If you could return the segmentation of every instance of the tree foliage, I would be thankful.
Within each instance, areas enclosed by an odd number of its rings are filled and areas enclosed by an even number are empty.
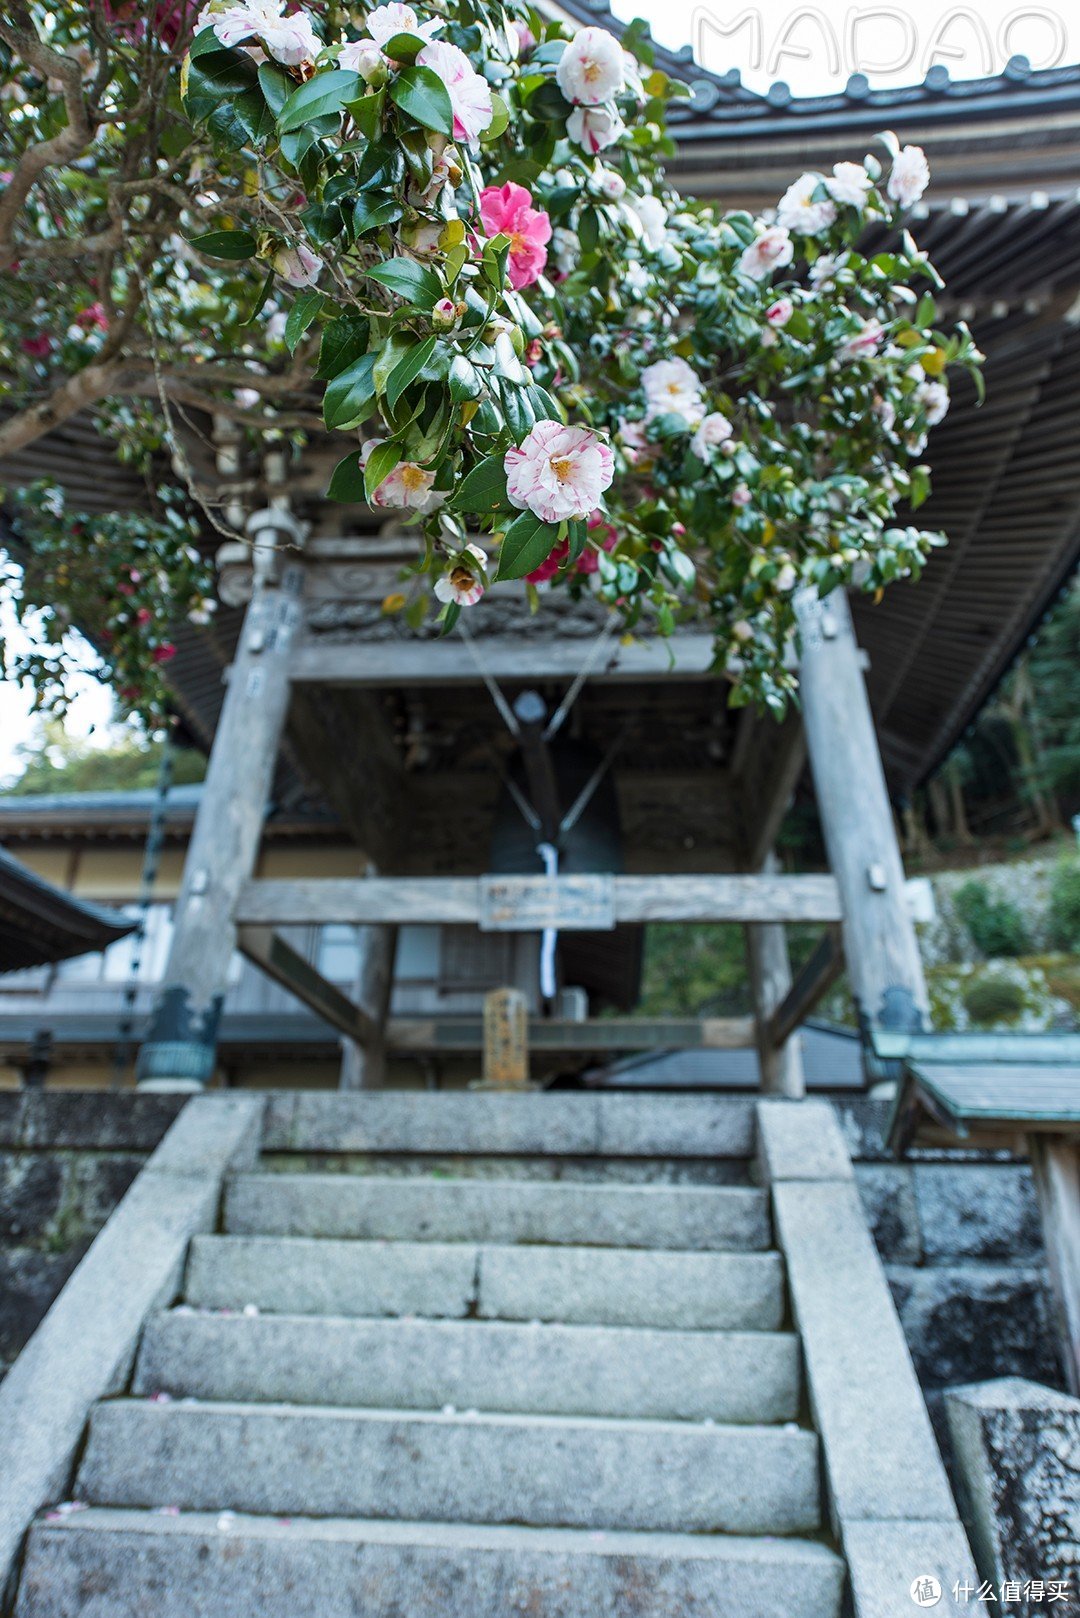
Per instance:
[[[760,701],[781,712],[796,683],[789,660],[798,589],[874,589],[917,575],[938,537],[908,520],[927,494],[926,435],[948,406],[947,373],[956,365],[976,373],[980,357],[966,329],[938,330],[934,271],[901,219],[927,183],[923,153],[884,135],[880,153],[795,180],[771,221],[683,200],[664,179],[667,109],[686,89],[656,68],[643,28],[631,26],[621,44],[600,29],[570,30],[513,1],[438,0],[419,13],[401,4],[285,14],[282,0],[212,1],[196,19],[180,5],[55,14],[17,0],[0,26],[5,48],[12,167],[0,203],[0,263],[20,265],[5,293],[3,367],[14,412],[0,428],[0,455],[91,403],[127,447],[168,431],[171,411],[198,402],[262,433],[327,430],[352,440],[331,481],[329,497],[412,513],[418,532],[416,569],[399,602],[414,625],[434,609],[449,629],[496,578],[595,591],[636,631],[667,633],[689,616],[709,622],[736,701]],[[859,251],[868,223],[885,220],[890,243],[870,258]],[[156,419],[125,401],[154,400]]]

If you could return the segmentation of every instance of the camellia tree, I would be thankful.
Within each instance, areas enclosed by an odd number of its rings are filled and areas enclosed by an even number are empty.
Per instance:
[[[936,329],[935,272],[902,223],[929,181],[924,153],[883,135],[880,154],[796,178],[767,220],[680,199],[663,178],[666,108],[685,89],[654,68],[645,30],[569,29],[519,5],[463,0],[287,12],[283,0],[213,1],[194,17],[171,5],[93,15],[83,26],[38,18],[20,3],[0,27],[16,97],[18,151],[0,202],[0,254],[22,263],[7,292],[10,417],[0,428],[0,456],[89,404],[126,451],[168,429],[170,410],[198,402],[265,436],[319,430],[346,435],[328,496],[413,515],[418,536],[415,569],[387,605],[417,623],[434,607],[447,629],[498,579],[524,579],[537,601],[555,587],[594,592],[622,614],[628,631],[668,633],[687,616],[709,621],[737,703],[755,700],[781,712],[795,686],[789,655],[798,588],[881,587],[917,575],[939,537],[900,520],[927,496],[926,435],[948,408],[948,369],[978,370],[980,357],[966,328]],[[884,251],[859,251],[870,223],[892,227]]]

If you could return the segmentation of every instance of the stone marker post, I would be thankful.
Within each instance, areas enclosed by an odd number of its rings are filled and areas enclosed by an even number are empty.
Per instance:
[[[528,1085],[527,1002],[523,991],[512,988],[502,988],[488,993],[484,1000],[484,1016],[483,1082],[486,1087],[502,1089],[526,1089]]]

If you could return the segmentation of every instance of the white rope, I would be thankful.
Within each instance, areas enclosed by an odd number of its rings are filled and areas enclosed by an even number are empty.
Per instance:
[[[555,963],[558,934],[556,929],[548,927],[542,933],[540,961],[540,991],[543,1001],[554,1000],[557,989]],[[546,875],[553,879],[558,873],[559,857],[557,848],[552,843],[542,842],[537,845],[537,852],[543,861]]]
[[[516,738],[520,736],[520,726],[517,719],[483,660],[468,628],[464,616],[459,621],[459,627],[465,644],[471,658],[491,696],[496,707],[512,735]]]
[[[551,740],[560,729],[619,620],[614,613],[610,613],[573,683],[545,729],[543,736],[544,741]]]

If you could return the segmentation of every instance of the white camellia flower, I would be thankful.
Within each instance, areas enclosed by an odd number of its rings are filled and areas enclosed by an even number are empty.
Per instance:
[[[551,420],[538,421],[519,447],[509,449],[504,456],[508,497],[517,509],[529,509],[544,522],[557,523],[567,519],[588,517],[596,508],[614,476],[614,451],[597,432]]]
[[[837,211],[835,202],[829,197],[815,199],[815,193],[824,185],[821,174],[809,172],[804,174],[790,186],[778,204],[776,217],[778,225],[788,230],[808,235],[817,235],[830,227],[836,221]]]
[[[646,422],[666,414],[674,414],[683,418],[690,426],[697,427],[703,420],[706,410],[700,379],[690,365],[682,357],[657,362],[644,369],[641,379],[646,399]]]
[[[789,562],[782,565],[775,580],[776,589],[782,593],[789,593],[794,589],[798,579],[797,571],[793,564]]]
[[[776,269],[789,265],[794,255],[794,248],[787,228],[778,224],[762,229],[755,241],[745,248],[738,262],[739,271],[751,279],[759,281],[765,279]]]
[[[928,162],[922,147],[912,145],[903,147],[894,160],[886,187],[888,196],[904,208],[909,208],[920,200],[929,183],[930,173]]]
[[[439,19],[420,22],[417,13],[411,5],[400,3],[400,0],[391,0],[386,4],[380,5],[368,15],[366,22],[369,34],[378,46],[383,47],[393,38],[399,35],[406,35],[429,42],[441,31],[443,24]]]
[[[831,197],[837,204],[862,207],[865,203],[873,182],[863,165],[852,162],[839,162],[834,165],[832,176],[825,177],[824,183]]]
[[[809,268],[809,278],[813,286],[818,289],[822,289],[830,283],[839,266],[839,261],[836,256],[826,254],[820,256]]]
[[[567,137],[587,152],[594,156],[618,142],[627,127],[617,109],[602,107],[576,107],[567,120]]]
[[[600,194],[608,200],[617,201],[626,193],[626,182],[618,171],[605,167],[600,167],[594,177],[594,182]]]
[[[369,84],[385,79],[387,72],[387,59],[379,46],[371,40],[360,40],[347,43],[339,52],[337,59],[338,67],[357,72]]]
[[[752,626],[746,619],[740,619],[732,624],[731,630],[732,638],[744,645],[753,639],[754,633]]]
[[[468,543],[448,571],[437,580],[434,586],[434,593],[437,599],[447,604],[465,606],[476,604],[483,596],[485,587],[481,574],[486,568],[487,554],[475,543]]]
[[[950,399],[947,386],[939,381],[928,380],[921,383],[915,390],[915,398],[924,410],[929,426],[935,426],[943,420],[949,409]]]
[[[722,444],[731,439],[734,430],[730,421],[721,412],[712,412],[704,417],[691,440],[691,450],[699,459],[708,460],[708,449]]]
[[[323,266],[323,260],[302,243],[295,246],[279,248],[272,261],[273,267],[279,277],[293,287],[306,288],[315,285]]]
[[[644,298],[649,292],[651,285],[651,278],[644,265],[635,260],[627,265],[623,278],[623,290],[632,298]]]
[[[246,3],[216,12],[211,6],[205,7],[197,20],[196,31],[209,24],[222,45],[233,47],[256,38],[273,59],[286,66],[298,66],[314,62],[322,47],[322,41],[315,31],[309,14],[303,10],[284,16],[285,0],[250,0]]]
[[[667,211],[661,199],[649,192],[628,199],[628,204],[640,223],[646,245],[653,250],[659,250],[668,240],[667,219]]]
[[[612,34],[598,27],[586,27],[579,30],[565,48],[556,70],[556,81],[565,98],[576,106],[598,106],[613,99],[625,85],[625,67],[622,48]]]

